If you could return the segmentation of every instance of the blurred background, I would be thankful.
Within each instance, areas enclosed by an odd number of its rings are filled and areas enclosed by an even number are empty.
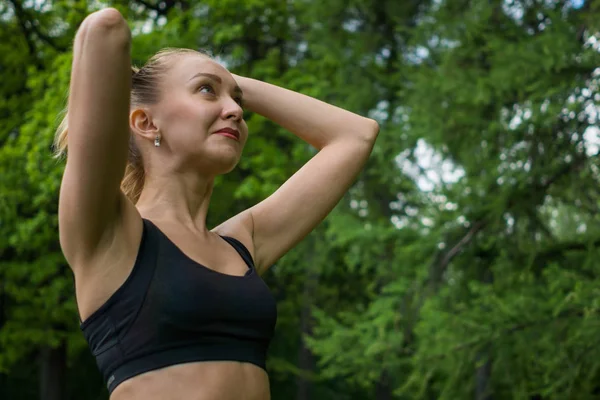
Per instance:
[[[108,6],[117,7],[129,21],[133,34],[132,62],[139,66],[161,47],[183,47],[207,50],[234,73],[273,82],[378,120],[382,131],[367,167],[333,213],[293,251],[278,262],[265,277],[277,300],[279,319],[268,360],[273,399],[377,399],[600,399],[600,177],[598,113],[600,68],[600,1],[550,0],[178,0],[85,1],[2,0],[0,10],[0,399],[89,400],[109,398],[79,327],[71,273],[60,252],[57,231],[57,200],[64,162],[51,158],[53,136],[66,104],[75,31],[89,12]],[[313,149],[264,118],[247,113],[251,135],[238,169],[219,179],[209,215],[210,227],[265,198],[313,154]]]

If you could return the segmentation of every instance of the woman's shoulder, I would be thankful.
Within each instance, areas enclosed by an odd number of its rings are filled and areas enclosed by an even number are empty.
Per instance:
[[[210,231],[219,235],[233,238],[243,244],[250,253],[253,259],[255,257],[254,248],[254,244],[252,234],[253,230],[252,217],[249,211],[247,210],[225,221]]]

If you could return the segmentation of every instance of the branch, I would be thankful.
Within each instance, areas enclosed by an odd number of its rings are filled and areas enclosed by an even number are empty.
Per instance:
[[[63,52],[69,49],[68,47],[60,45],[52,38],[42,32],[35,24],[36,18],[28,18],[26,10],[23,7],[19,0],[9,0],[15,10],[15,14],[24,33],[31,54],[35,56],[35,49],[34,44],[30,41],[28,36],[33,33],[44,42],[56,50]],[[24,23],[29,21],[29,27]]]
[[[535,224],[535,226],[541,230],[548,238],[554,242],[556,242],[556,239],[550,230],[544,223],[541,219],[538,213],[535,209],[527,209],[525,212],[532,220]]]
[[[35,24],[35,22],[33,22],[29,25],[31,25],[32,29],[38,37],[40,39],[48,45],[60,52],[64,52],[68,50],[68,48],[69,47],[58,44],[57,41],[40,31]]]
[[[152,10],[153,10],[160,14],[159,15],[163,13],[164,11],[157,5],[152,4],[144,0],[137,0],[135,1],[141,4],[145,7]]]
[[[485,217],[476,221],[473,225],[461,239],[445,254],[439,266],[440,269],[445,269],[450,262],[464,247],[470,243],[474,235],[486,227]],[[576,169],[580,169],[584,164],[589,159],[599,155],[600,151],[597,154],[590,157],[583,157],[576,161],[561,168],[551,177],[541,185],[537,185],[536,189],[545,191],[560,178]],[[572,243],[559,252],[567,250],[579,250],[588,248],[586,244],[578,243]],[[511,199],[507,203],[509,210],[514,204],[515,200]],[[517,192],[513,197],[520,197],[521,192]],[[595,246],[600,246],[600,241],[594,243]]]
[[[585,24],[583,22],[578,28],[576,37],[577,41],[581,43],[582,45],[585,43],[585,39],[584,34],[587,28]],[[578,9],[576,13],[583,15],[587,15],[589,10],[590,10],[592,1],[583,1],[583,6]]]
[[[525,322],[518,324],[514,324],[503,329],[495,331],[497,332],[490,336],[492,337],[472,339],[455,346],[445,353],[435,354],[428,357],[423,361],[430,361],[437,359],[444,358],[448,353],[457,351],[471,347],[480,344],[484,344],[495,341],[499,338],[509,334],[525,330],[526,329],[542,325],[563,319],[572,317],[579,318],[584,318],[586,315],[585,311],[572,309],[563,311],[559,315],[535,321]],[[598,314],[597,311],[592,314]]]
[[[588,250],[590,246],[594,247],[600,247],[600,238],[594,241],[590,242],[566,242],[560,243],[544,251],[538,253],[535,258],[534,262],[539,262],[559,256],[565,252],[572,251],[583,251]]]
[[[481,220],[476,221],[473,225],[461,239],[445,254],[440,264],[439,269],[445,269],[450,262],[465,246],[469,244],[475,235],[485,227],[486,223],[484,219],[479,219]]]
[[[184,10],[189,8],[189,4],[186,1],[168,0],[161,1],[157,4],[153,4],[146,0],[134,0],[138,3],[149,9],[157,12],[157,16],[166,16],[171,9],[179,2],[181,6]]]
[[[600,156],[600,151],[595,154],[590,156],[583,156],[571,163],[564,166],[555,173],[555,175],[551,177],[541,185],[537,185],[535,189],[542,190],[546,190],[559,179],[565,175],[576,170],[580,170],[583,166],[585,162],[594,157]]]

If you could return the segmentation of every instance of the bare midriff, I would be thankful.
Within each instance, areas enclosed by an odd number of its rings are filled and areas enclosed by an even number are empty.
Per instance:
[[[270,400],[269,378],[266,372],[261,368],[253,364],[229,361],[211,361],[180,364],[144,373],[129,379],[117,386],[111,395],[109,400]]]

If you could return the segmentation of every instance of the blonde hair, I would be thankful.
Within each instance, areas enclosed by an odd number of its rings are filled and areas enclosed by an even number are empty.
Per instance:
[[[155,104],[160,100],[159,80],[169,69],[168,61],[177,56],[192,54],[212,58],[208,53],[184,48],[165,48],[154,54],[140,69],[132,65],[132,81],[130,103],[130,107],[136,107]],[[133,203],[137,203],[144,186],[145,174],[141,153],[135,143],[134,136],[130,134],[129,141],[129,153],[125,173],[121,183],[121,190]],[[67,157],[68,115],[65,108],[63,118],[56,131],[54,140],[55,158]]]

